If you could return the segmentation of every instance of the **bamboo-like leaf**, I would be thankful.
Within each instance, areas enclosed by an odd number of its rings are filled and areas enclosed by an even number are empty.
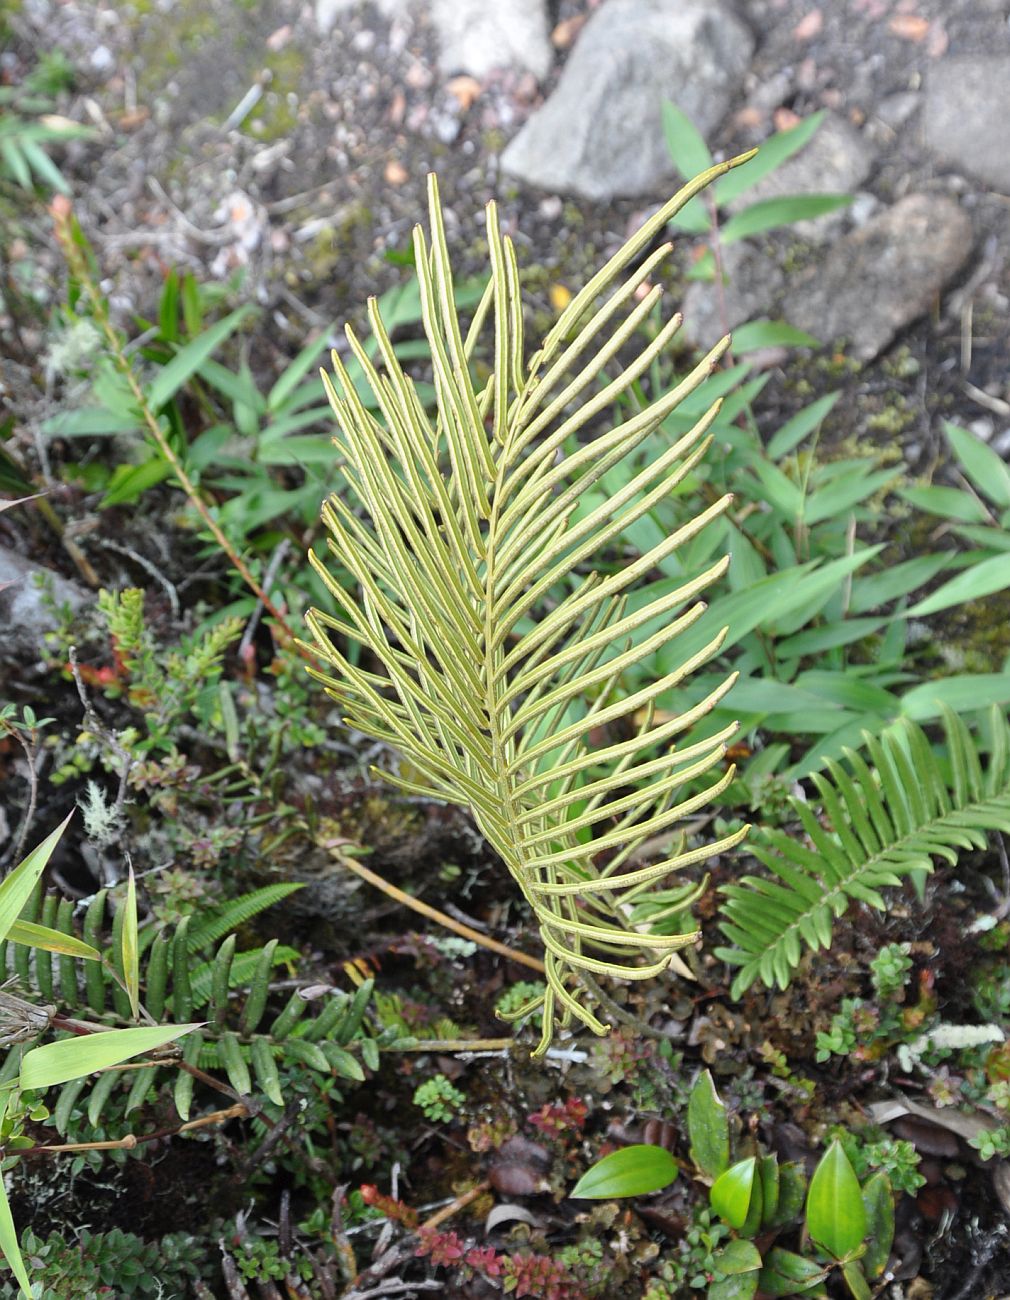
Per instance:
[[[139,990],[140,984],[139,961],[138,926],[136,886],[132,864],[129,869],[121,937],[121,956],[123,975],[130,1004],[132,1018],[137,1019],[139,1012]]]
[[[94,961],[100,960],[101,954],[97,949],[73,936],[49,927],[18,920],[11,927],[7,936],[8,940],[38,949],[63,955]]]
[[[46,1088],[94,1073],[165,1045],[197,1028],[198,1024],[150,1026],[107,1031],[61,1039],[30,1050],[22,1059],[19,1080],[22,1090]]]
[[[20,1249],[17,1231],[13,1221],[4,1180],[0,1178],[0,1252],[13,1272],[20,1286],[23,1296],[30,1298],[32,1294],[31,1284]]]
[[[752,850],[773,877],[746,876],[720,890],[724,896],[720,928],[732,946],[716,950],[718,956],[739,968],[731,992],[737,998],[756,980],[785,989],[804,951],[830,947],[833,918],[841,916],[854,898],[882,910],[885,904],[880,887],[898,885],[908,873],[930,871],[934,856],[955,864],[959,852],[984,848],[987,830],[1010,832],[1010,726],[1004,713],[994,704],[989,713],[989,761],[984,772],[974,742],[964,722],[948,707],[943,712],[951,777],[949,782],[922,729],[905,717],[877,737],[863,733],[872,768],[859,753],[845,749],[845,765],[829,760],[826,773],[811,777],[831,830],[826,830],[808,804],[795,800],[792,805],[804,832],[805,844],[778,830],[768,830]]]
[[[32,893],[73,814],[71,813],[46,839],[29,853],[0,883],[0,940],[6,939]]]
[[[568,305],[527,362],[516,256],[491,203],[486,217],[492,279],[472,321],[464,328],[453,301],[451,268],[435,178],[429,186],[430,239],[417,229],[414,242],[422,314],[433,370],[438,410],[429,417],[395,352],[374,301],[368,310],[375,346],[367,348],[347,332],[354,361],[375,398],[367,406],[339,355],[324,382],[339,425],[336,443],[348,489],[322,509],[332,552],[357,589],[349,592],[329,574],[323,556],[309,557],[335,601],[335,613],[310,612],[314,656],[331,671],[315,671],[353,726],[401,751],[411,775],[387,774],[395,785],[464,805],[511,872],[540,927],[547,967],[541,1054],[558,1026],[577,1020],[599,1034],[608,1030],[591,1008],[597,975],[643,980],[664,971],[693,934],[667,935],[630,920],[631,900],[672,872],[738,844],[744,830],[647,866],[635,862],[638,847],[707,803],[732,779],[718,770],[733,728],[692,744],[686,734],[730,689],[728,679],[685,714],[659,719],[654,702],[718,652],[724,634],[715,626],[678,659],[676,639],[705,613],[699,597],[726,569],[726,559],[690,576],[678,589],[635,607],[625,604],[628,591],[727,509],[726,496],[638,558],[623,558],[605,573],[585,568],[677,486],[705,453],[718,403],[608,501],[579,519],[576,509],[587,491],[640,445],[709,376],[729,345],[725,339],[671,390],[615,425],[607,422],[617,402],[668,347],[680,321],[673,316],[645,343],[639,328],[657,307],[660,287],[635,295],[671,250],[665,245],[628,270],[695,194],[749,156],[708,169],[653,216]],[[658,651],[665,652],[663,675],[630,691],[622,686],[627,671]],[[486,325],[494,345],[490,374],[479,384],[471,363]],[[602,729],[612,727],[615,740],[596,743]]]

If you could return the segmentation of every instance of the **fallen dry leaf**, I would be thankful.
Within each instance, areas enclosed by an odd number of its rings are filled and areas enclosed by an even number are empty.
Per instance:
[[[812,39],[820,33],[823,27],[823,14],[820,8],[815,8],[807,13],[800,21],[793,30],[793,37],[798,41],[807,41]]]
[[[409,173],[402,163],[395,159],[390,159],[386,164],[384,171],[384,176],[387,183],[395,186],[399,186],[405,183],[409,178]]]
[[[891,18],[888,23],[888,28],[892,33],[900,38],[916,42],[922,42],[931,28],[929,20],[918,15],[910,14],[899,14]]]
[[[949,43],[949,38],[946,30],[941,22],[933,21],[931,24],[926,47],[928,56],[935,59],[941,57],[947,50]]]
[[[745,107],[737,112],[734,117],[734,123],[740,130],[751,130],[759,128],[763,123],[765,115],[762,110],[755,106],[751,105]]]
[[[558,49],[566,49],[570,47],[587,18],[587,15],[576,15],[563,20],[556,25],[551,33],[551,43]]]
[[[447,82],[446,89],[458,102],[461,112],[466,113],[481,94],[483,88],[480,82],[470,75],[460,75],[452,78]]]
[[[144,124],[150,116],[150,109],[146,106],[139,106],[134,109],[123,113],[116,121],[117,126],[122,130],[131,131]]]
[[[293,34],[293,29],[291,25],[287,24],[277,29],[267,37],[266,44],[268,49],[274,52],[278,51],[288,44]]]

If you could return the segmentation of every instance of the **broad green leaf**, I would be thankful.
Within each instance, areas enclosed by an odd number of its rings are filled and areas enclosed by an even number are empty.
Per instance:
[[[716,1090],[710,1072],[706,1070],[699,1074],[690,1094],[688,1106],[688,1129],[691,1159],[698,1169],[713,1181],[725,1172],[729,1165],[730,1152],[728,1123],[725,1106]]]
[[[770,347],[790,347],[819,348],[822,341],[784,321],[763,319],[748,322],[735,328],[732,334],[734,351],[739,354]]]
[[[758,1175],[760,1180],[762,1192],[762,1226],[765,1227],[775,1221],[779,1200],[779,1168],[778,1159],[775,1154],[761,1156],[758,1163]]]
[[[123,973],[130,1002],[132,1018],[136,1019],[139,1014],[139,952],[137,902],[134,872],[131,864],[129,868],[121,938],[121,956]]]
[[[756,1294],[758,1285],[758,1274],[752,1270],[740,1273],[731,1274],[710,1284],[706,1293],[706,1300],[750,1300]],[[721,1269],[724,1252],[715,1257],[715,1267]]]
[[[797,677],[796,686],[816,696],[824,703],[833,703],[842,708],[885,716],[897,716],[899,709],[898,699],[889,692],[869,682],[861,680],[850,672],[813,669]]]
[[[984,523],[989,516],[985,508],[976,497],[963,490],[944,486],[930,485],[897,489],[897,494],[917,509],[943,518],[971,524]]]
[[[740,1236],[746,1238],[755,1238],[761,1230],[764,1215],[763,1198],[764,1194],[762,1181],[760,1173],[760,1160],[756,1164],[747,1216],[739,1229]]]
[[[986,498],[1003,507],[1010,506],[1010,469],[997,453],[973,434],[948,421],[944,421],[944,428],[952,449],[966,476],[977,490]]]
[[[168,478],[173,471],[169,462],[160,456],[156,455],[139,465],[118,465],[113,472],[109,487],[100,504],[100,509],[134,502],[147,490]]]
[[[177,271],[173,268],[169,272],[165,279],[158,307],[158,326],[162,339],[175,343],[179,337],[179,295],[180,283]]]
[[[927,583],[943,569],[949,566],[952,558],[949,553],[937,553],[917,557],[868,576],[853,578],[849,607],[850,614],[857,615],[878,609],[892,601],[906,595]]]
[[[266,402],[260,394],[253,377],[247,366],[243,366],[238,372],[211,359],[207,359],[199,368],[197,375],[230,400],[235,408],[245,407],[255,418],[266,413]]]
[[[47,838],[27,855],[0,883],[0,940],[7,938],[36,885],[71,818],[72,812]]]
[[[807,1188],[806,1177],[802,1166],[797,1162],[787,1162],[779,1166],[778,1177],[778,1201],[775,1211],[766,1222],[765,1227],[785,1227],[799,1218],[802,1212]]]
[[[820,598],[827,598],[845,578],[879,553],[882,548],[879,544],[820,566],[811,561],[790,571],[775,573],[757,583],[751,590],[723,596],[713,601],[706,613],[677,640],[677,661],[682,662],[685,655],[697,652],[723,627],[730,629],[722,646],[725,652],[760,625],[769,628],[801,607]]]
[[[690,234],[699,235],[705,235],[709,233],[712,227],[712,219],[703,201],[696,196],[679,212],[672,219],[670,224],[676,228]],[[711,250],[706,249],[703,255],[711,261]]]
[[[998,555],[979,562],[942,585],[938,590],[903,612],[902,617],[922,617],[969,601],[975,600],[1010,587],[1010,560],[1004,555]]]
[[[22,1059],[19,1080],[21,1090],[35,1090],[47,1088],[86,1076],[163,1046],[200,1027],[200,1022],[181,1025],[158,1025],[105,1031],[62,1039],[30,1050]]]
[[[249,315],[252,309],[248,304],[230,313],[177,352],[170,362],[160,370],[147,392],[147,400],[155,412],[159,411],[185,384],[200,368],[224,341],[237,330]]]
[[[330,325],[311,338],[276,381],[267,396],[266,404],[269,411],[276,412],[283,408],[288,399],[292,396],[300,383],[326,348],[335,326]],[[324,390],[317,376],[316,391],[321,400],[324,395]]]
[[[803,519],[809,525],[841,516],[895,480],[896,475],[893,470],[887,469],[868,474],[863,470],[855,471],[837,479],[829,485],[809,495],[804,506]]]
[[[675,104],[665,100],[661,107],[663,131],[669,155],[680,173],[686,179],[693,177],[713,166],[712,156],[702,135],[691,119]]]
[[[761,200],[733,216],[720,230],[722,241],[727,244],[803,220],[815,218],[851,204],[853,196],[841,194],[808,194]]]
[[[13,1272],[22,1290],[22,1294],[30,1299],[32,1295],[32,1287],[20,1249],[17,1232],[12,1218],[5,1182],[0,1177],[0,1251]]]
[[[67,935],[60,931],[17,919],[6,934],[9,941],[52,952],[88,960],[99,960],[101,956],[100,952],[92,946],[73,936]]]
[[[47,436],[68,437],[86,437],[107,436],[138,431],[142,427],[139,415],[112,412],[103,407],[86,407],[60,413],[43,423],[42,430]]]
[[[884,618],[851,618],[813,628],[806,629],[776,643],[775,654],[779,661],[824,653],[829,650],[846,646],[873,635],[887,624]]]
[[[894,1199],[889,1179],[885,1173],[877,1172],[863,1185],[862,1195],[867,1218],[867,1249],[861,1260],[866,1275],[871,1279],[877,1278],[883,1271],[889,1259],[893,1243],[895,1228]]]
[[[854,1300],[872,1300],[872,1293],[865,1276],[861,1262],[856,1259],[845,1263],[842,1269],[842,1275]]]
[[[332,467],[334,450],[331,438],[320,436],[294,436],[262,446],[258,458],[258,464],[271,466],[288,465],[298,465],[302,466],[323,465]]]
[[[776,1246],[766,1256],[759,1278],[759,1286],[761,1291],[772,1297],[791,1296],[808,1292],[819,1286],[827,1275],[828,1270],[814,1261]]]
[[[710,1200],[713,1210],[732,1228],[741,1229],[746,1223],[750,1209],[755,1186],[756,1159],[751,1157],[729,1167],[714,1183],[710,1191]]]
[[[961,675],[924,683],[907,691],[900,699],[900,710],[903,715],[919,722],[931,720],[940,716],[944,705],[962,714],[993,705],[1010,703],[1010,672],[1006,673]]]
[[[773,436],[769,441],[766,448],[767,455],[773,460],[777,460],[792,451],[808,434],[817,429],[836,404],[841,396],[841,391],[828,394],[809,405],[788,420]]]
[[[957,534],[977,546],[991,551],[1002,552],[1010,552],[1010,517],[1010,510],[1002,518],[1000,528],[976,525],[963,525],[956,528]]]
[[[840,1142],[835,1138],[819,1163],[811,1180],[807,1198],[806,1223],[808,1234],[835,1259],[840,1260],[850,1256],[862,1243],[867,1231],[867,1216],[859,1183]]]
[[[678,1172],[677,1163],[666,1149],[655,1145],[641,1144],[626,1147],[611,1153],[594,1164],[580,1179],[570,1194],[571,1199],[603,1199],[643,1195],[663,1189],[675,1180]]]
[[[732,1275],[740,1274],[758,1270],[762,1267],[762,1257],[756,1246],[751,1241],[740,1239],[730,1240],[716,1255],[716,1268],[721,1272]]]
[[[24,154],[33,171],[38,178],[53,189],[62,194],[71,194],[70,186],[44,149],[31,140],[25,140],[22,144]]]
[[[747,162],[719,179],[713,187],[719,206],[726,205],[757,183],[762,178],[777,169],[785,160],[799,151],[813,136],[823,121],[825,114],[822,109],[794,126],[775,134],[761,144],[756,155]]]
[[[0,152],[8,169],[21,188],[30,192],[32,188],[31,174],[22,150],[17,141],[3,138],[0,142]]]

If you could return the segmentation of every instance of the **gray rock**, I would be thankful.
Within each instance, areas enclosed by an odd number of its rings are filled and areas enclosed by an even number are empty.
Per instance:
[[[747,66],[754,44],[751,33],[720,0],[607,0],[586,23],[567,62],[556,90],[507,147],[501,159],[505,173],[553,192],[572,192],[595,201],[644,194],[666,185],[674,173],[663,136],[660,108],[664,99],[674,100],[706,136],[719,124]]]
[[[720,289],[714,282],[696,281],[691,283],[685,294],[682,306],[685,336],[702,347],[710,348],[726,333],[744,322],[767,316],[772,305],[781,293],[785,282],[785,273],[764,253],[745,241],[725,246],[721,254],[724,282]]]
[[[50,602],[38,584],[38,577],[47,578],[57,608],[67,603],[75,612],[91,598],[88,592],[69,580],[5,547],[0,547],[0,660],[40,658],[43,650],[43,635],[58,626]]]
[[[929,309],[935,297],[967,261],[972,247],[972,228],[968,216],[948,197],[913,193],[831,247],[822,262],[789,286],[784,302],[784,316],[789,322],[825,341],[848,338],[854,356],[870,361],[890,343],[897,333]]]
[[[1010,195],[1010,151],[1007,147],[1007,128],[1010,123],[1010,55],[948,57],[930,68],[926,88],[925,127],[927,144],[933,153],[959,171],[970,173],[993,189]]]
[[[444,73],[466,73],[478,78],[499,67],[511,67],[530,72],[539,79],[543,79],[550,69],[553,59],[544,0],[497,0],[490,4],[485,0],[432,0],[431,10],[440,45],[439,65]]]
[[[755,202],[792,195],[854,193],[870,173],[874,160],[873,152],[862,136],[842,118],[829,113],[807,145],[730,204],[729,211],[736,212]],[[801,221],[790,227],[799,237],[814,242],[824,242],[835,236],[846,223],[847,210],[843,208],[816,218]]]

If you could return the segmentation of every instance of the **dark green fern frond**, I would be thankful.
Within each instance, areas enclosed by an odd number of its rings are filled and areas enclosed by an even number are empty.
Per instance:
[[[866,756],[846,749],[845,764],[828,762],[828,775],[813,775],[828,830],[809,804],[793,799],[792,807],[805,833],[804,843],[780,830],[768,829],[750,849],[772,873],[772,877],[747,876],[720,889],[725,898],[720,929],[733,947],[718,949],[716,955],[740,969],[732,986],[732,997],[738,997],[756,980],[786,988],[806,946],[813,951],[830,946],[833,919],[842,916],[853,899],[884,910],[880,887],[899,884],[910,872],[931,870],[934,856],[956,864],[959,852],[985,848],[987,831],[1010,831],[1010,725],[995,705],[989,715],[989,759],[984,769],[975,743],[963,721],[948,708],[944,715],[947,757],[945,767],[916,723],[904,718],[877,737],[864,733]]]
[[[237,952],[235,934],[221,938],[222,929],[242,924],[299,886],[277,884],[228,901],[198,921],[186,917],[174,930],[150,925],[140,930],[140,998],[151,1019],[205,1019],[204,1028],[187,1036],[181,1045],[183,1061],[223,1077],[237,1093],[258,1105],[282,1108],[306,1074],[362,1082],[364,1067],[378,1068],[380,1046],[363,1025],[373,986],[369,979],[352,993],[323,989],[307,999],[298,988],[284,996],[271,988],[277,966],[290,966],[300,954],[274,940],[246,952]],[[60,1016],[117,1028],[132,1022],[129,998],[121,983],[120,940],[124,909],[110,913],[107,891],[102,890],[88,903],[82,927],[91,944],[105,955],[102,963],[39,951],[26,963],[24,945],[0,943],[0,979],[13,974],[27,997],[53,1004]],[[170,1057],[163,1064],[141,1063],[137,1067],[74,1080],[62,1086],[52,1109],[56,1128],[65,1136],[72,1121],[99,1129],[113,1112],[122,1120],[166,1089],[182,1121],[189,1120],[195,1080]],[[73,905],[51,894],[31,899],[22,916],[74,936]],[[17,1074],[21,1052],[16,1048],[8,1052],[0,1082]]]
[[[204,911],[190,926],[189,935],[190,950],[196,952],[247,924],[262,911],[283,900],[304,886],[298,882],[282,882],[261,887]]]

